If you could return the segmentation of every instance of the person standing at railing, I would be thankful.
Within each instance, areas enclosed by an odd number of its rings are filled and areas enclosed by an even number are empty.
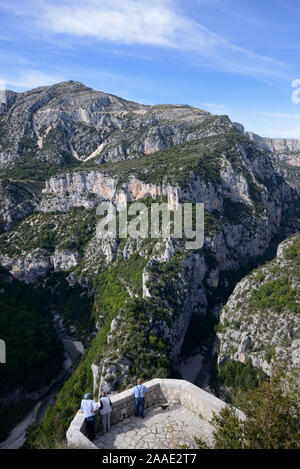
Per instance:
[[[102,425],[103,433],[105,433],[110,430],[110,418],[112,410],[112,404],[109,397],[104,394],[106,393],[102,393],[101,395],[100,402],[100,407],[102,403],[102,405],[100,414],[101,414],[102,421]]]
[[[141,378],[137,378],[137,385],[133,388],[132,393],[134,394],[135,400],[135,416],[140,416],[143,420],[144,416],[144,408],[145,396],[148,391],[147,387],[142,384],[142,382]]]
[[[99,404],[90,398],[91,394],[87,392],[81,402],[81,407],[79,411],[79,413],[84,413],[87,429],[88,437],[91,441],[94,440],[95,436],[95,428],[96,414],[99,409],[102,409],[103,405],[101,402]]]

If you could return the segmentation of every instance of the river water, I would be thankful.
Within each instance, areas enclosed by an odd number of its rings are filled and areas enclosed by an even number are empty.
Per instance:
[[[186,358],[181,361],[180,367],[180,371],[182,378],[194,384],[198,387],[205,389],[209,389],[209,383],[211,375],[213,363],[213,350],[212,346],[201,353],[196,354]]]
[[[55,398],[63,384],[67,376],[69,375],[70,369],[76,365],[78,361],[84,350],[82,342],[69,338],[61,337],[63,342],[66,354],[66,358],[64,362],[64,367],[66,374],[66,376],[52,387],[51,389],[41,402],[35,419],[35,422],[39,424],[42,420],[48,407],[54,402]]]

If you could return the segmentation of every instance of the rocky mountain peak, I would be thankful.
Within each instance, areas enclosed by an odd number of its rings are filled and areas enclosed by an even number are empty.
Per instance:
[[[96,164],[105,161],[115,161],[147,155],[161,149],[180,144],[187,140],[195,140],[210,132],[221,132],[226,119],[214,118],[208,112],[185,105],[161,105],[151,106],[132,102],[110,94],[93,90],[76,81],[69,81],[35,89],[22,93],[6,92],[7,98],[6,105],[1,107],[0,134],[0,170],[22,165],[30,168],[34,161],[36,165],[58,167],[70,166],[92,159]],[[207,118],[207,125],[203,124]]]

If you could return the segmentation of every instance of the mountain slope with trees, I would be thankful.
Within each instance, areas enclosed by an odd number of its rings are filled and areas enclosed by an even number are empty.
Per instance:
[[[62,321],[84,338],[87,350],[77,368],[61,390],[53,407],[49,408],[42,425],[33,431],[30,442],[33,447],[38,440],[49,441],[56,432],[62,437],[73,416],[83,392],[117,391],[132,385],[138,373],[144,380],[156,376],[178,376],[182,349],[191,320],[197,326],[192,340],[201,347],[211,348],[213,369],[214,359],[214,326],[219,320],[219,313],[239,280],[264,261],[272,258],[279,241],[299,230],[299,194],[279,170],[272,153],[258,145],[241,132],[227,116],[214,116],[204,111],[183,105],[146,106],[90,89],[77,82],[65,82],[24,93],[7,92],[7,105],[1,108],[0,135],[0,181],[7,189],[0,208],[4,220],[8,220],[11,212],[12,186],[18,183],[23,191],[32,191],[30,210],[21,208],[11,223],[3,224],[0,240],[0,263],[20,282],[47,288],[55,297],[55,290],[65,292],[66,302]],[[137,200],[150,207],[153,202],[167,203],[172,214],[184,202],[204,203],[205,213],[204,245],[200,250],[186,250],[185,239],[134,239],[128,238],[100,239],[96,232],[98,204],[103,201],[112,202],[117,209],[126,198],[129,206]],[[80,308],[73,308],[67,292],[68,288],[76,288],[81,296]],[[201,330],[207,330],[207,342]]]

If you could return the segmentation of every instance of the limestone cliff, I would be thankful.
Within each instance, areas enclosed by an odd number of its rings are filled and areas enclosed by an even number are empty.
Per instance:
[[[246,132],[246,135],[260,146],[265,149],[279,156],[280,159],[293,166],[300,166],[300,141],[295,139],[271,138],[267,138],[261,137],[251,132]]]
[[[192,314],[218,319],[218,314],[236,282],[275,245],[279,237],[286,237],[299,229],[299,194],[280,171],[273,153],[246,135],[225,116],[215,116],[189,106],[145,106],[92,90],[77,82],[67,82],[22,93],[8,92],[6,106],[0,113],[0,165],[3,178],[20,179],[27,184],[34,179],[43,185],[32,198],[27,208],[27,194],[16,208],[17,214],[10,217],[16,224],[10,223],[8,195],[1,199],[1,210],[8,221],[0,237],[0,262],[17,278],[29,283],[42,282],[60,271],[67,278],[89,282],[95,289],[95,302],[92,315],[95,327],[90,337],[91,349],[80,368],[90,377],[92,368],[95,391],[100,387],[111,391],[130,384],[136,374],[143,373],[144,377],[167,376],[177,368],[182,345]],[[184,202],[205,203],[205,237],[203,249],[195,251],[186,250],[184,240],[171,239],[100,239],[96,233],[96,208],[100,201],[108,201],[118,207],[127,200],[129,204],[139,199],[149,205],[154,201],[167,201],[171,211]],[[74,379],[80,381],[82,377],[79,370]]]
[[[23,183],[18,183],[7,180],[2,180],[0,183],[0,232],[9,230],[15,224],[20,220],[24,219],[36,209],[37,205],[37,201],[35,195],[36,191]]]
[[[211,128],[210,113],[187,106],[176,106],[168,105],[148,106],[135,103],[101,92],[95,91],[77,82],[69,81],[46,87],[37,88],[31,91],[22,93],[6,92],[7,101],[1,112],[0,129],[0,168],[9,168],[22,164],[26,166],[33,160],[63,166],[89,160],[101,161],[126,159],[138,155],[146,155],[161,149],[187,141],[195,140],[203,136],[218,132],[215,128]],[[218,118],[218,127],[222,129],[222,118]]]
[[[274,358],[285,361],[287,369],[300,366],[300,279],[299,275],[300,243],[300,233],[279,244],[275,259],[253,271],[250,275],[242,279],[235,288],[226,305],[221,312],[219,330],[218,334],[220,345],[218,361],[221,366],[228,359],[238,360],[244,362],[249,357],[254,366],[261,367],[266,373],[270,372],[271,363]]]
[[[252,132],[245,132],[244,128],[241,124],[235,123],[237,130],[254,142],[261,148],[271,153],[274,161],[279,171],[289,184],[300,192],[300,141],[296,139],[270,138],[262,137]]]

